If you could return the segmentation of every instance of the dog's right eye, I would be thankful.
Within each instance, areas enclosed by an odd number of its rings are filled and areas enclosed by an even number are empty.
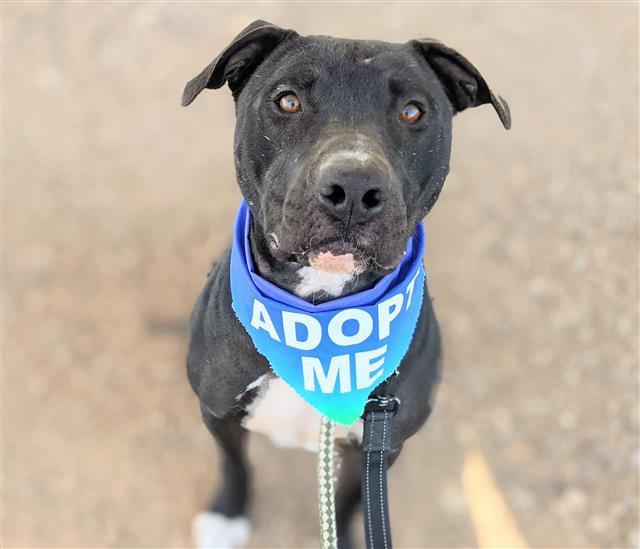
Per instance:
[[[400,119],[404,122],[408,124],[412,124],[418,121],[422,116],[423,112],[417,104],[413,102],[410,102],[405,105],[400,113]]]
[[[279,98],[277,102],[280,110],[288,114],[298,113],[301,109],[301,103],[299,98],[293,93],[287,93]]]

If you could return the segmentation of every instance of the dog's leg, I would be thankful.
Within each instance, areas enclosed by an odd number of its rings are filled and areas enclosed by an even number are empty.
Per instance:
[[[345,442],[340,445],[341,460],[336,488],[336,513],[338,544],[339,549],[350,549],[354,547],[350,531],[352,519],[361,501],[361,470],[362,450],[360,444]]]
[[[250,524],[247,514],[250,487],[249,466],[246,449],[248,431],[240,424],[241,416],[228,416],[224,418],[218,418],[201,406],[203,420],[208,429],[216,440],[221,456],[221,483],[217,493],[207,511],[196,516],[193,523],[194,540],[199,548],[217,547],[234,548],[246,546],[250,536]]]

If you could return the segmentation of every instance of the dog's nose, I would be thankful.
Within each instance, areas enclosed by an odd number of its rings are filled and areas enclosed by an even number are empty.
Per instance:
[[[318,197],[321,204],[330,214],[346,223],[363,223],[382,213],[384,202],[384,194],[380,187],[366,177],[360,176],[342,178],[339,182],[323,182],[318,189]]]

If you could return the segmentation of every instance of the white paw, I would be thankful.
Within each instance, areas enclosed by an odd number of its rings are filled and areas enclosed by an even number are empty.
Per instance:
[[[192,526],[192,534],[195,545],[198,549],[207,549],[211,548],[222,549],[231,549],[242,548],[248,543],[250,536],[250,523],[247,517],[242,516],[230,518],[218,513],[202,512],[193,519]]]

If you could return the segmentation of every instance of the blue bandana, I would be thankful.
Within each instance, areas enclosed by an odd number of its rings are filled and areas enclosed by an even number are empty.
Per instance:
[[[422,304],[425,274],[422,262],[425,236],[422,224],[418,225],[416,232],[409,241],[402,263],[391,273],[380,279],[373,288],[355,294],[314,305],[274,285],[254,272],[249,239],[251,220],[247,203],[242,202],[236,220],[231,259],[230,274],[233,310],[251,338],[258,352],[265,356],[274,372],[288,384],[305,400],[327,418],[344,425],[350,425],[362,415],[369,394],[396,371],[410,344]]]

